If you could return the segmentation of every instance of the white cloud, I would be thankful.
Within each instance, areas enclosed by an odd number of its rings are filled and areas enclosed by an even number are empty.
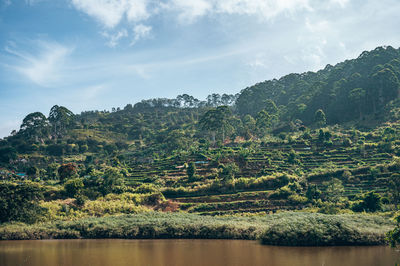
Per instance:
[[[349,1],[350,0],[331,0],[329,1],[333,4],[337,4],[341,6],[342,8],[346,6]]]
[[[128,33],[126,29],[122,29],[114,34],[111,34],[107,32],[102,32],[102,35],[109,40],[107,44],[108,46],[112,47],[116,47],[121,39],[127,37],[128,37]]]
[[[36,51],[29,53],[24,51],[20,51],[16,48],[15,44],[11,43],[5,47],[5,51],[15,56],[17,59],[11,67],[18,71],[21,74],[31,81],[43,87],[48,87],[62,79],[62,71],[63,65],[66,58],[72,51],[74,49],[52,42],[39,41],[35,43],[38,46]]]
[[[245,64],[247,65],[253,69],[263,69],[268,68],[269,59],[268,58],[267,54],[263,53],[258,53],[250,60]]]
[[[315,22],[311,22],[309,18],[306,18],[305,25],[308,30],[312,33],[326,33],[330,30],[330,26],[328,21],[324,20],[317,21]]]
[[[150,15],[147,10],[147,0],[71,0],[73,5],[79,10],[94,18],[103,24],[107,28],[113,28],[119,24],[124,17],[131,22],[135,22],[147,19]]]
[[[292,13],[296,11],[305,9],[308,10],[312,10],[310,6],[309,0],[228,0],[224,1],[215,1],[216,12],[221,13],[235,14],[244,15],[256,15],[262,18],[270,19],[279,15],[283,13]]]
[[[147,9],[148,1],[146,0],[127,0],[127,8],[126,15],[128,20],[132,22],[136,22],[141,21],[147,19],[150,15]]]
[[[117,46],[120,40],[128,35],[125,31],[115,31],[116,27],[127,22],[129,25],[122,25],[125,28],[136,24],[133,39],[131,45],[135,44],[138,40],[148,37],[151,30],[151,26],[144,26],[143,22],[153,16],[163,13],[174,17],[182,24],[189,24],[193,23],[197,20],[207,16],[217,16],[222,14],[231,15],[256,17],[262,21],[267,20],[271,20],[279,16],[293,16],[301,11],[303,15],[314,11],[325,10],[340,6],[343,7],[351,0],[245,0],[166,0],[162,1],[148,0],[69,0],[76,9],[88,15],[101,23],[106,30],[102,33],[108,40],[107,45],[111,47]],[[318,30],[325,26],[324,24],[313,25],[309,23],[310,30]],[[39,1],[37,0],[25,0],[28,1]]]
[[[151,32],[152,28],[151,26],[147,26],[142,24],[138,24],[140,25],[136,25],[133,30],[134,35],[134,39],[132,40],[131,45],[135,45],[134,44],[141,39],[144,39],[149,37]]]
[[[224,14],[257,16],[264,19],[270,19],[282,14],[292,14],[297,11],[304,10],[312,11],[313,0],[226,0],[222,1],[218,0],[169,0],[163,1],[139,0],[70,0],[75,8],[83,12],[99,21],[107,28],[115,28],[125,17],[128,22],[138,23],[149,18],[149,17],[162,11],[178,13],[177,17],[180,22],[188,23],[192,23],[198,18],[213,14]],[[325,0],[342,6],[346,4],[349,0]]]
[[[213,6],[213,5],[212,1],[208,0],[171,0],[165,7],[169,8],[168,9],[177,11],[179,13],[178,18],[182,23],[187,22],[191,23],[192,22],[197,18],[205,15],[212,10]]]

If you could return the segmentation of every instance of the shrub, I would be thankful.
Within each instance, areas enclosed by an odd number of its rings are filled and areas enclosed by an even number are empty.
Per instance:
[[[152,193],[160,191],[152,184],[143,184],[141,185],[135,189],[135,193],[141,193],[143,194],[148,193]]]
[[[261,236],[261,241],[263,244],[274,245],[299,246],[314,246],[337,245],[354,245],[377,244],[385,243],[385,238],[383,234],[372,231],[368,229],[368,224],[365,224],[359,220],[352,220],[352,216],[346,216],[318,214],[300,214],[290,219],[278,221],[271,225]]]
[[[275,191],[269,195],[269,198],[274,199],[286,199],[291,195],[294,193],[286,186],[284,187],[280,188]]]
[[[30,182],[21,182],[17,184],[9,182],[0,182],[0,222],[16,221],[20,221],[29,223],[33,223],[39,219],[43,216],[46,210],[38,205],[39,200],[43,199],[43,189],[38,184]]]
[[[64,188],[67,196],[70,197],[76,197],[74,196],[80,193],[80,192],[84,187],[83,179],[81,178],[76,178],[68,180],[64,185]]]
[[[374,212],[380,210],[382,207],[382,203],[381,196],[373,191],[371,191],[361,196],[361,201],[360,201],[356,203],[352,206],[352,210],[358,212],[365,211],[370,212]]]
[[[299,195],[295,194],[288,196],[288,199],[291,204],[295,204],[295,205],[299,204],[303,204],[307,203],[308,199],[306,197]]]
[[[60,180],[60,181],[64,181],[64,180],[72,177],[76,175],[77,173],[77,168],[75,164],[71,163],[61,165],[58,169],[58,173]]]

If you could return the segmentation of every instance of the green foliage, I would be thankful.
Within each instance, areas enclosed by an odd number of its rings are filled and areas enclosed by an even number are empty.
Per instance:
[[[220,165],[220,169],[219,176],[222,180],[226,181],[233,180],[238,173],[239,173],[239,167],[234,163],[227,163],[229,164]]]
[[[97,218],[95,217],[85,218],[74,221],[43,223],[29,226],[20,224],[8,224],[0,226],[0,239],[12,239],[85,238],[118,238],[137,239],[160,238],[239,239],[261,239],[263,244],[284,245],[370,245],[383,244],[385,240],[385,232],[393,227],[391,222],[379,216],[349,215],[340,215],[336,216],[307,213],[296,213],[292,212],[269,215],[249,217],[228,217],[206,216],[184,213],[145,212],[132,215],[122,215]]]
[[[393,174],[392,174],[389,180],[389,185],[388,187],[391,201],[395,204],[396,207],[396,209],[400,201],[400,175],[399,173],[395,173]]]
[[[394,219],[396,223],[396,227],[386,233],[387,239],[391,245],[393,247],[398,246],[396,245],[400,244],[400,217],[398,214]]]
[[[209,110],[200,118],[199,123],[202,129],[204,130],[208,130],[212,132],[213,142],[215,142],[215,137],[216,131],[221,130],[225,131],[225,129],[228,125],[228,118],[231,113],[231,112],[227,106],[219,106],[219,107]]]
[[[307,187],[306,196],[309,201],[316,200],[318,200],[321,196],[321,192],[315,184],[312,184]]]
[[[26,135],[30,138],[31,137],[42,137],[46,132],[48,126],[48,122],[47,118],[41,113],[39,112],[35,112],[30,114],[29,114],[24,118],[20,128],[20,133]]]
[[[196,167],[194,162],[190,162],[188,165],[186,172],[189,180],[193,180],[194,177],[196,172]]]
[[[204,102],[186,94],[180,95],[174,99],[156,98],[110,111],[90,111],[75,115],[65,107],[53,106],[48,119],[43,114],[33,113],[27,116],[21,129],[0,141],[0,179],[21,181],[28,176],[46,186],[45,201],[39,204],[48,209],[47,220],[76,219],[90,214],[96,216],[143,211],[147,205],[156,210],[169,211],[183,210],[215,215],[229,215],[234,213],[275,211],[306,208],[326,213],[340,213],[354,210],[369,211],[380,210],[378,196],[385,196],[381,210],[387,211],[397,206],[399,199],[397,174],[400,170],[400,164],[392,159],[400,155],[400,125],[396,116],[400,108],[398,80],[400,73],[399,65],[391,61],[400,57],[399,50],[387,47],[364,53],[359,58],[326,68],[316,73],[290,74],[278,80],[266,81],[245,89],[237,95],[210,94]],[[134,193],[131,199],[119,198],[127,193]],[[210,141],[204,134],[210,133]],[[376,193],[366,194],[374,189]]]
[[[0,163],[4,163],[5,164],[9,163],[10,160],[15,160],[17,157],[17,152],[15,148],[11,146],[7,146],[3,147],[0,147]]]
[[[60,166],[57,171],[58,171],[58,174],[61,182],[65,181],[67,179],[74,177],[77,173],[77,168],[75,164],[71,163],[67,163]]]
[[[382,203],[381,196],[373,191],[371,191],[361,196],[361,201],[353,205],[352,208],[355,211],[359,212],[364,211],[369,212],[373,212],[381,210],[382,207]]]
[[[374,217],[365,216],[361,217],[346,215],[335,215],[315,214],[299,213],[298,215],[290,216],[286,219],[272,224],[261,236],[261,241],[263,244],[274,245],[299,246],[352,245],[379,244],[385,243],[385,239],[379,220]],[[372,225],[381,232],[379,233],[372,231],[368,228]]]
[[[121,173],[116,169],[111,167],[108,167],[104,173],[104,176],[102,186],[102,191],[103,195],[109,194],[110,193],[119,192],[119,190],[123,184],[123,177]]]
[[[315,113],[314,118],[314,123],[319,127],[325,126],[326,124],[326,118],[325,114],[322,109],[318,109]]]
[[[64,187],[66,194],[69,197],[74,197],[81,192],[81,191],[84,187],[83,179],[81,178],[75,178],[73,179],[69,179],[69,180],[65,182]]]
[[[31,166],[27,169],[26,173],[28,176],[33,177],[37,176],[38,172],[38,168],[35,166]]]
[[[43,199],[43,189],[37,184],[30,182],[19,182],[18,184],[10,182],[0,182],[0,222],[19,221],[30,223],[37,221],[45,213],[45,209],[41,208],[38,204],[39,200]]]
[[[389,46],[387,47],[379,47],[372,51],[362,53],[358,58],[340,63],[334,66],[329,65],[317,72],[310,72],[299,74],[290,74],[278,79],[261,82],[242,90],[236,102],[236,108],[241,115],[249,114],[254,116],[260,111],[265,109],[265,100],[272,100],[279,107],[280,119],[288,120],[298,118],[310,125],[314,120],[314,116],[318,110],[323,110],[328,123],[340,123],[352,120],[361,119],[368,115],[370,116],[383,111],[385,107],[398,97],[400,69],[393,66],[391,62],[399,59],[399,50]],[[324,120],[320,115],[318,121],[320,127]]]
[[[60,156],[64,155],[65,151],[65,149],[64,145],[58,144],[51,144],[47,146],[47,153],[48,151],[49,155],[56,156]]]
[[[328,182],[324,182],[324,184],[322,185],[326,186],[326,193],[324,193],[324,198],[328,201],[335,203],[338,203],[340,200],[344,192],[344,188],[341,180],[336,178],[332,178],[332,180]]]
[[[51,124],[53,128],[53,132],[55,135],[59,135],[62,133],[70,126],[74,119],[74,114],[69,110],[65,107],[56,105],[51,108],[49,115],[49,121]]]
[[[297,153],[293,150],[291,150],[288,155],[288,163],[293,164],[299,164],[300,162],[298,158],[298,157]]]

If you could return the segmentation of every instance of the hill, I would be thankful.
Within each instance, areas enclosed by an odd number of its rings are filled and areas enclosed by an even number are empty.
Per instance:
[[[269,80],[247,88],[234,95],[210,94],[204,102],[186,94],[170,99],[163,98],[146,100],[110,111],[90,111],[74,114],[65,107],[56,105],[50,111],[48,116],[38,112],[26,115],[19,130],[0,141],[0,188],[1,222],[19,221],[28,222],[78,219],[93,216],[139,213],[153,210],[166,211],[181,211],[209,215],[258,215],[285,210],[299,210],[332,214],[351,212],[381,212],[393,214],[400,200],[400,118],[400,49],[380,47],[357,57],[319,71],[284,76],[278,80]]]

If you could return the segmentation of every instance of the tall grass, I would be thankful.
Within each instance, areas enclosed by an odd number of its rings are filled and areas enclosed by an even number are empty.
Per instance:
[[[263,244],[284,245],[371,245],[384,243],[385,232],[393,227],[392,222],[382,217],[366,215],[328,215],[308,213],[289,212],[263,216],[241,217],[221,217],[203,216],[186,213],[172,213],[151,212],[143,214],[125,215],[96,218],[85,218],[73,221],[63,221],[43,223],[32,225],[27,225],[20,223],[0,225],[0,240],[37,239],[90,238],[116,238],[139,239],[165,238],[248,239],[261,239]]]

